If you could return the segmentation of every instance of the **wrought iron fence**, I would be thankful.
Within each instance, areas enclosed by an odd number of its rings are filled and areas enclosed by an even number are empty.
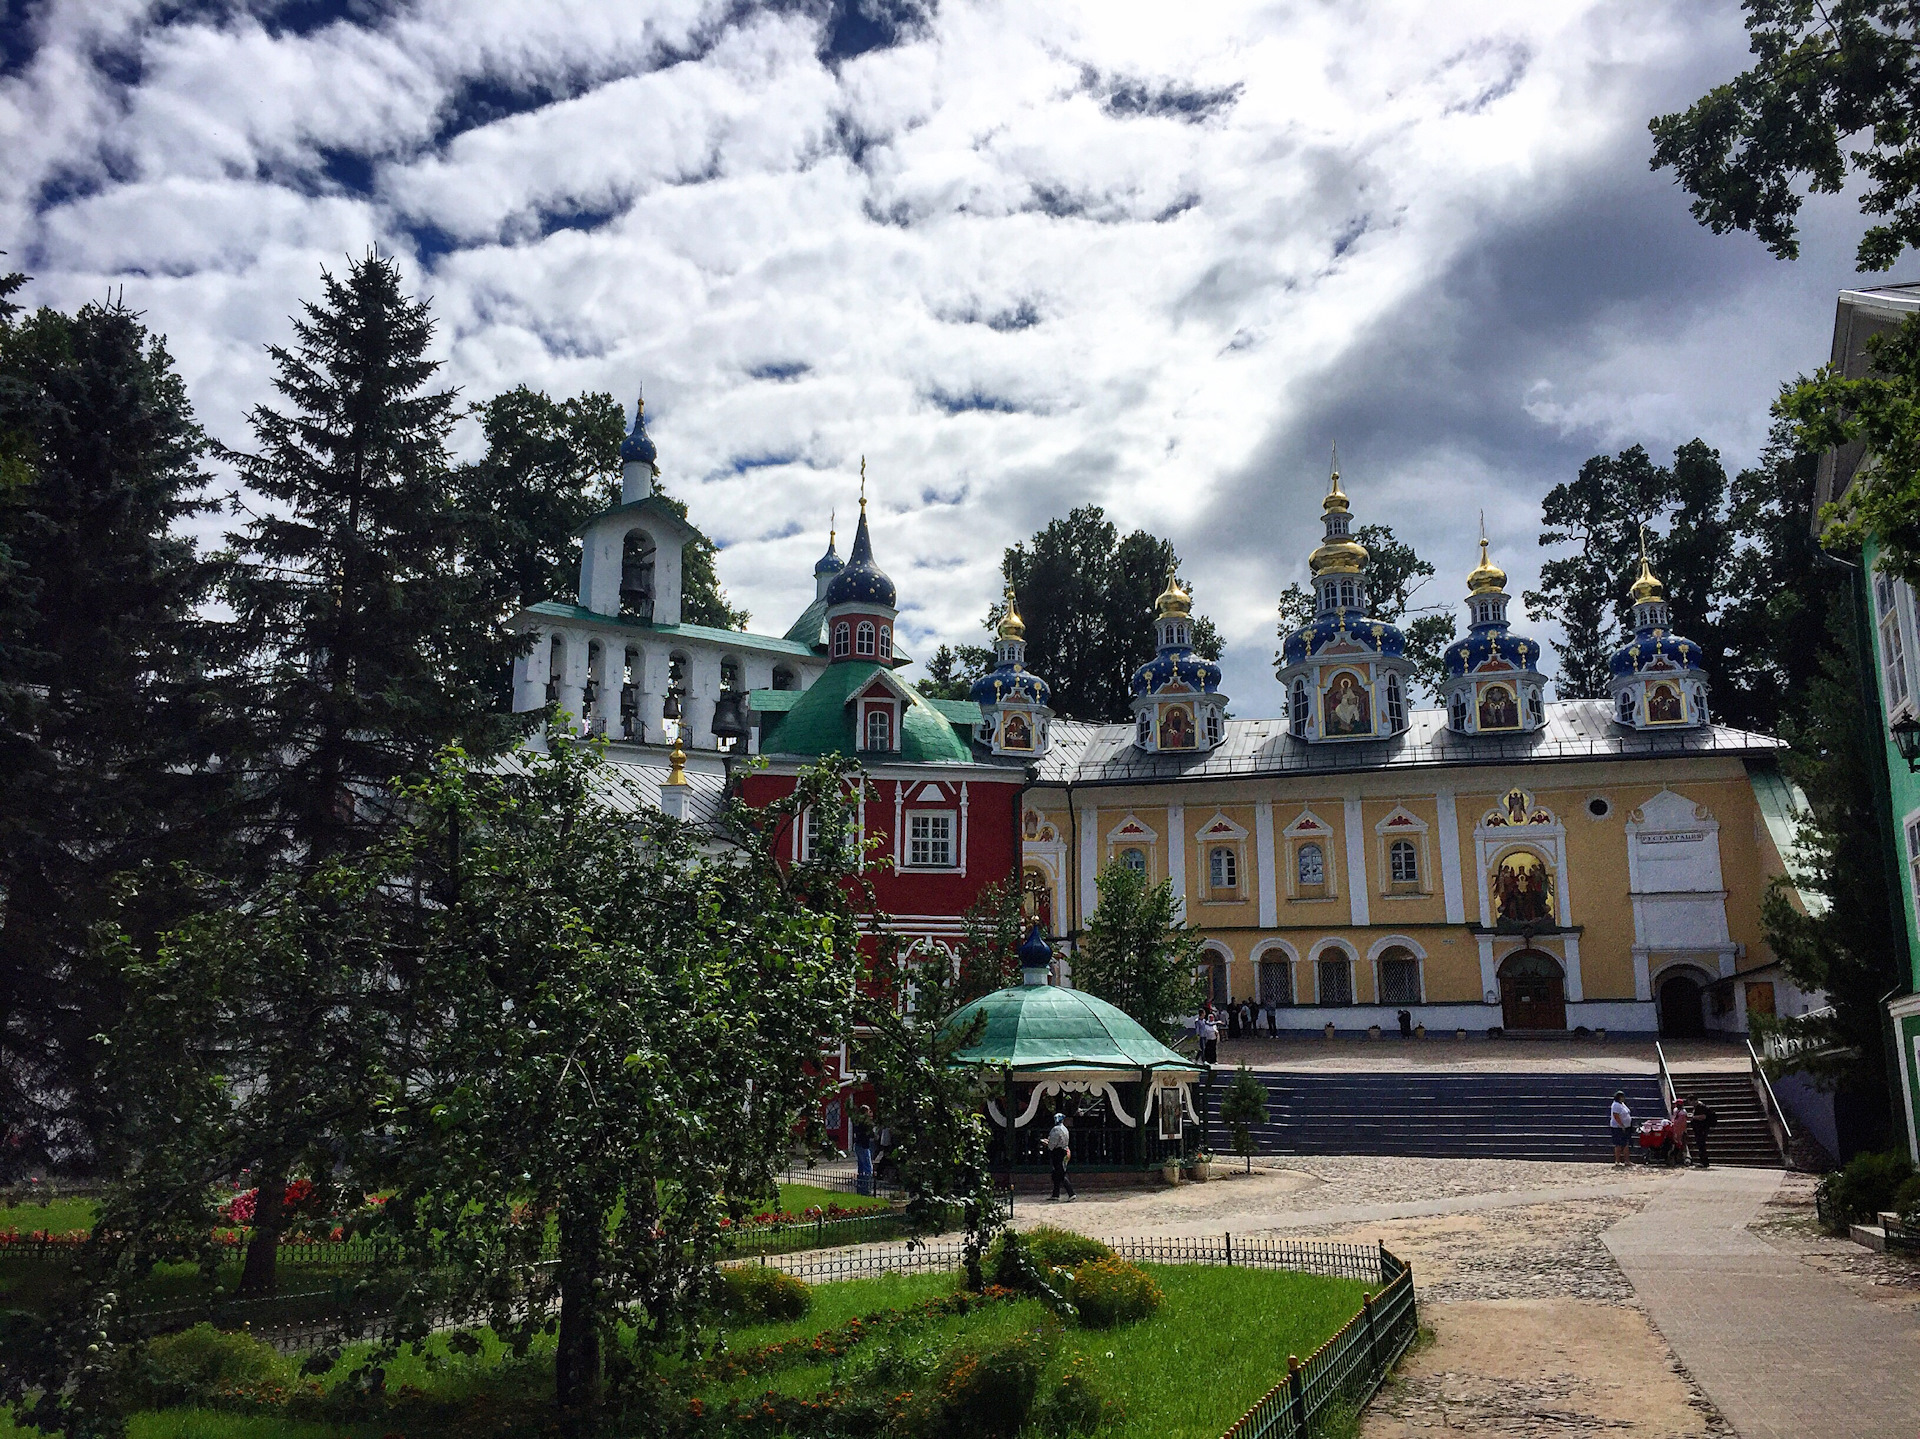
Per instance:
[[[728,1254],[739,1256],[782,1253],[838,1246],[863,1244],[902,1237],[910,1230],[907,1217],[899,1210],[877,1209],[872,1212],[829,1219],[822,1216],[812,1220],[749,1226],[731,1231],[724,1245]]]

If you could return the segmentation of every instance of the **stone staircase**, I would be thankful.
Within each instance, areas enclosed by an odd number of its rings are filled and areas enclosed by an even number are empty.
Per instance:
[[[1606,1162],[1613,1156],[1606,1120],[1613,1092],[1623,1089],[1637,1120],[1664,1115],[1655,1076],[1595,1073],[1307,1073],[1255,1071],[1268,1090],[1269,1123],[1255,1130],[1256,1151],[1263,1154],[1506,1158]],[[1682,1075],[1681,1094],[1701,1093],[1720,1115],[1711,1158],[1717,1163],[1782,1165],[1761,1112],[1748,1087],[1743,1104],[1732,1082],[1749,1083],[1743,1070],[1733,1075]],[[1211,1096],[1214,1148],[1224,1152],[1231,1144],[1216,1112],[1224,1083],[1216,1083]]]

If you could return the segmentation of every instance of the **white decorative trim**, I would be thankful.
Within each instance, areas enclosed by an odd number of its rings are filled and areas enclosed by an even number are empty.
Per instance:
[[[1331,839],[1333,832],[1331,825],[1309,808],[1303,808],[1300,813],[1283,831],[1284,838],[1290,839],[1311,838],[1324,842]]]
[[[1364,842],[1362,838],[1363,815],[1361,798],[1356,793],[1344,799],[1344,842],[1351,924],[1356,928],[1369,925],[1368,897],[1365,873],[1366,859]]]
[[[1120,845],[1142,840],[1150,844],[1158,841],[1159,835],[1133,813],[1129,812],[1106,836],[1106,843],[1110,845]],[[1130,834],[1123,833],[1129,825],[1136,826],[1139,832]]]
[[[1276,950],[1282,952],[1289,963],[1299,963],[1299,953],[1287,939],[1271,937],[1258,941],[1251,954],[1250,961],[1256,964]]]
[[[1219,839],[1244,840],[1249,832],[1217,809],[1213,816],[1195,830],[1195,845],[1203,845]]]
[[[1465,924],[1464,894],[1460,862],[1458,817],[1454,793],[1450,788],[1439,788],[1435,794],[1440,831],[1439,844],[1446,921],[1451,924]]]
[[[1173,895],[1179,903],[1179,915],[1184,918],[1187,896],[1186,871],[1186,856],[1184,846],[1184,806],[1172,803],[1166,810],[1168,829],[1168,863]]]
[[[1256,880],[1258,903],[1258,924],[1265,929],[1277,926],[1277,890],[1275,868],[1276,852],[1272,802],[1268,800],[1258,800],[1255,807],[1256,861]]]
[[[1426,821],[1397,803],[1393,810],[1374,826],[1375,833],[1383,836],[1391,832],[1397,835],[1417,833],[1423,835],[1429,833],[1429,826]]]
[[[1409,950],[1414,957],[1424,963],[1429,957],[1423,946],[1411,937],[1400,934],[1390,934],[1375,941],[1369,948],[1366,955],[1367,961],[1375,965],[1388,947],[1400,947]]]
[[[1097,880],[1099,845],[1098,825],[1099,811],[1096,805],[1086,810],[1079,834],[1080,847],[1079,864],[1080,891],[1076,927],[1085,927],[1097,906]]]

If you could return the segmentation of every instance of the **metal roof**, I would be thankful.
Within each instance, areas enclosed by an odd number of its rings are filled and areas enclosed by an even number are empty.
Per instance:
[[[1429,709],[1411,712],[1409,730],[1391,740],[1314,744],[1293,738],[1281,719],[1228,719],[1221,744],[1210,752],[1151,754],[1134,746],[1134,725],[1054,720],[1048,754],[1039,763],[1037,784],[1089,784],[1213,779],[1232,776],[1361,773],[1409,768],[1492,765],[1607,759],[1649,759],[1687,755],[1762,756],[1785,750],[1785,743],[1769,736],[1721,726],[1657,733],[1631,731],[1614,723],[1606,700],[1570,700],[1547,703],[1544,729],[1524,736],[1466,736],[1447,731],[1445,710]]]
[[[669,760],[664,750],[611,744],[606,755],[609,762],[591,769],[593,800],[615,814],[630,815],[655,812],[660,809],[660,789],[667,777]],[[716,825],[722,813],[726,780],[724,769],[710,769],[690,755],[686,772],[688,787],[685,820],[708,828]],[[503,752],[488,763],[495,772],[523,776],[531,772],[529,751],[522,749]]]

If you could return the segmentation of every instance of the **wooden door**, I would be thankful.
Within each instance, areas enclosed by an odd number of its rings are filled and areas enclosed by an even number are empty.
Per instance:
[[[1564,981],[1562,977],[1525,974],[1502,976],[1501,983],[1503,1026],[1511,1030],[1566,1030],[1566,1016]]]

